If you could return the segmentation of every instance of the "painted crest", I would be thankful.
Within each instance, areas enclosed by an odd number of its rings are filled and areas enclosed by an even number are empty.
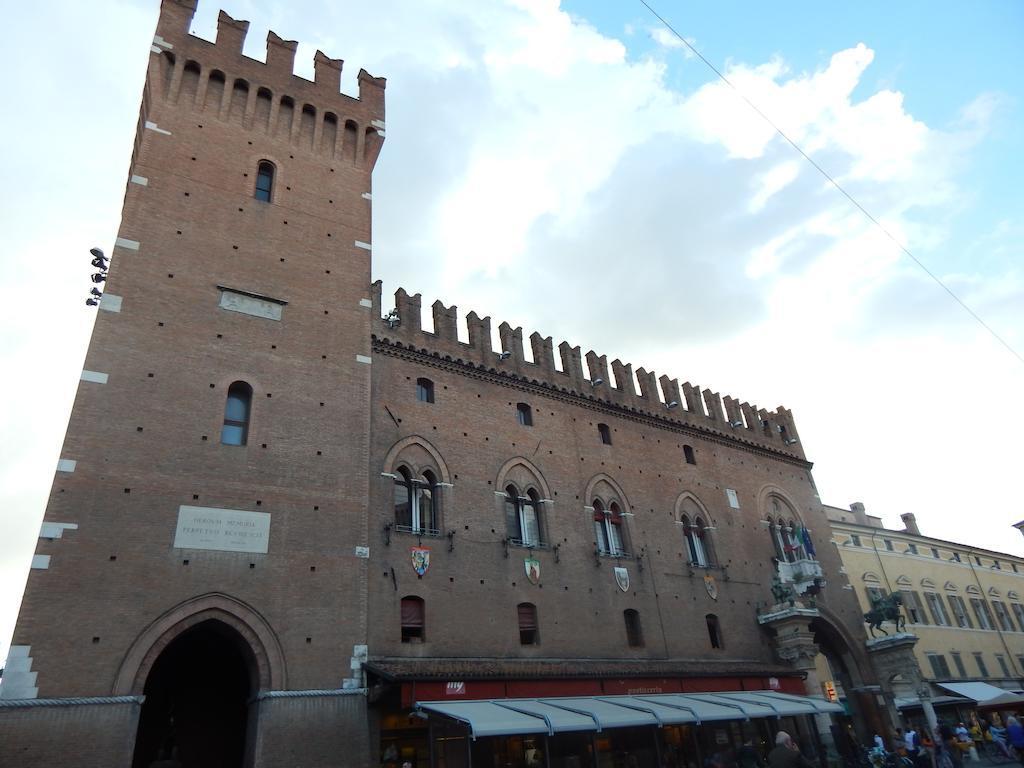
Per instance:
[[[704,581],[707,592],[712,599],[717,601],[718,597],[718,588],[717,583],[713,575],[707,573],[704,577]]]
[[[425,547],[411,547],[410,550],[412,565],[417,575],[422,576],[426,573],[429,568],[430,560],[430,549]]]
[[[630,582],[627,568],[623,567],[614,567],[614,575],[617,586],[624,592],[628,591]]]
[[[532,558],[526,558],[524,561],[524,566],[527,579],[533,584],[536,585],[540,582],[541,565],[539,560]]]

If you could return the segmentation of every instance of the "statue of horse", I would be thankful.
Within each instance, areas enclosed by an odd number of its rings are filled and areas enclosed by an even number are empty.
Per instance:
[[[863,614],[864,621],[868,624],[872,638],[877,637],[874,630],[879,629],[885,636],[889,635],[881,626],[883,622],[890,621],[896,624],[896,632],[899,633],[905,629],[905,619],[901,612],[902,598],[897,592],[877,599],[873,600],[871,610]]]

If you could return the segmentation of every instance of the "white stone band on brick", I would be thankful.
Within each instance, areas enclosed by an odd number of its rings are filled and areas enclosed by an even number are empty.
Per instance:
[[[76,460],[61,458],[57,464],[57,472],[73,473],[75,471],[77,464]]]
[[[140,242],[126,238],[118,237],[115,241],[115,247],[118,247],[130,250],[139,250]]]
[[[174,48],[174,46],[159,35],[155,35],[153,41],[153,45],[169,50]]]
[[[365,192],[360,196],[364,199],[368,200],[372,200],[372,193],[366,192]]]
[[[356,357],[356,361],[360,363],[369,364],[372,362],[371,357],[357,354]]]
[[[64,530],[78,530],[78,523],[44,522],[41,526],[39,538],[54,540],[62,538]]]
[[[111,312],[120,312],[122,307],[122,297],[120,296],[105,292],[100,301],[99,309]]]
[[[366,298],[362,298],[359,302],[360,306],[368,308],[372,308],[372,301]]]
[[[108,380],[108,373],[86,370],[82,370],[80,378],[83,381],[102,384],[106,384]]]
[[[4,674],[0,681],[0,699],[9,700],[18,700],[35,699],[38,695],[38,688],[36,687],[37,673],[31,671],[32,659],[30,654],[31,646],[25,645],[12,645],[9,650]]]
[[[162,49],[159,47],[155,45],[151,45],[151,52],[156,53],[161,53]]]
[[[381,120],[371,120],[371,126],[380,130],[384,130],[385,126],[385,122]]]
[[[369,547],[363,546],[356,546],[354,552],[356,557],[365,559],[369,558],[370,550],[369,552]]]
[[[130,182],[136,184],[143,186],[148,186],[148,178],[143,176],[133,174],[130,178]]]
[[[370,251],[372,248],[371,244],[361,241],[356,240],[354,244],[356,247]]]
[[[51,557],[50,555],[46,555],[34,554],[31,563],[31,569],[45,570],[49,568]]]
[[[154,131],[161,134],[168,135],[172,135],[170,131],[163,129],[159,128],[155,122],[150,121],[146,121],[144,125],[145,129]]]
[[[226,310],[280,322],[282,315],[284,302],[246,292],[234,291],[220,286],[221,293],[219,307]]]

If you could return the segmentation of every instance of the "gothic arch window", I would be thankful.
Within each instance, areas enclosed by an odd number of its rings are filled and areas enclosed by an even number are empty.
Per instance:
[[[229,387],[225,406],[225,410],[221,436],[221,443],[225,445],[240,446],[246,445],[251,413],[252,387],[244,381],[235,381]]]
[[[804,544],[802,527],[789,506],[776,497],[772,497],[769,502],[770,512],[768,517],[769,529],[776,555],[780,561],[793,562],[804,559],[808,557]]]
[[[706,516],[697,502],[691,497],[687,496],[678,504],[683,513],[679,521],[681,526],[686,546],[688,562],[692,567],[710,568],[718,565],[712,535],[712,527],[708,524]]]
[[[543,530],[541,515],[541,500],[536,490],[529,487],[524,496],[514,484],[509,484],[505,489],[505,501],[506,533],[512,544],[519,546],[532,547],[544,546]]]
[[[430,470],[424,470],[420,477],[415,477],[407,467],[401,466],[396,469],[394,482],[395,494],[395,522],[396,530],[424,535],[439,535],[439,497],[437,476]]]
[[[254,196],[256,200],[267,202],[272,202],[275,173],[275,166],[270,162],[263,159],[258,165]]]
[[[593,512],[594,528],[597,548],[600,554],[616,556],[624,555],[623,519],[619,504],[615,501],[610,502],[607,506],[599,499],[595,499],[593,503]]]

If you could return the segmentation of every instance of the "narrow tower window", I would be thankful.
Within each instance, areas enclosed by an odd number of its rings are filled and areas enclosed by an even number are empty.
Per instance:
[[[267,202],[272,202],[272,197],[275,170],[273,164],[268,161],[261,161],[258,166],[255,191],[255,199]]]
[[[539,644],[539,636],[536,606],[531,603],[520,603],[517,607],[520,641],[521,645],[535,645]]]
[[[424,600],[416,596],[409,596],[401,598],[401,643],[422,643],[425,638],[425,619]]]
[[[713,614],[706,614],[706,622],[710,644],[713,649],[721,649],[724,647],[722,639],[720,624],[717,616]]]
[[[421,402],[434,403],[434,383],[429,379],[420,377],[416,381],[416,390],[417,400]]]
[[[246,445],[250,417],[252,394],[252,387],[243,381],[236,381],[230,385],[226,403],[224,421],[222,429],[221,442],[226,445],[241,446]]]
[[[527,426],[532,426],[532,411],[530,406],[525,403],[517,403],[516,407],[517,411],[517,420],[520,425]]]
[[[632,648],[639,648],[644,646],[642,631],[639,614],[635,609],[628,609],[623,612],[628,646]]]
[[[684,457],[687,464],[696,465],[696,462],[694,450],[691,446],[687,445],[683,446]]]
[[[607,424],[600,423],[602,424],[598,424],[598,430],[601,442],[606,445],[611,445],[612,442],[610,430]]]

